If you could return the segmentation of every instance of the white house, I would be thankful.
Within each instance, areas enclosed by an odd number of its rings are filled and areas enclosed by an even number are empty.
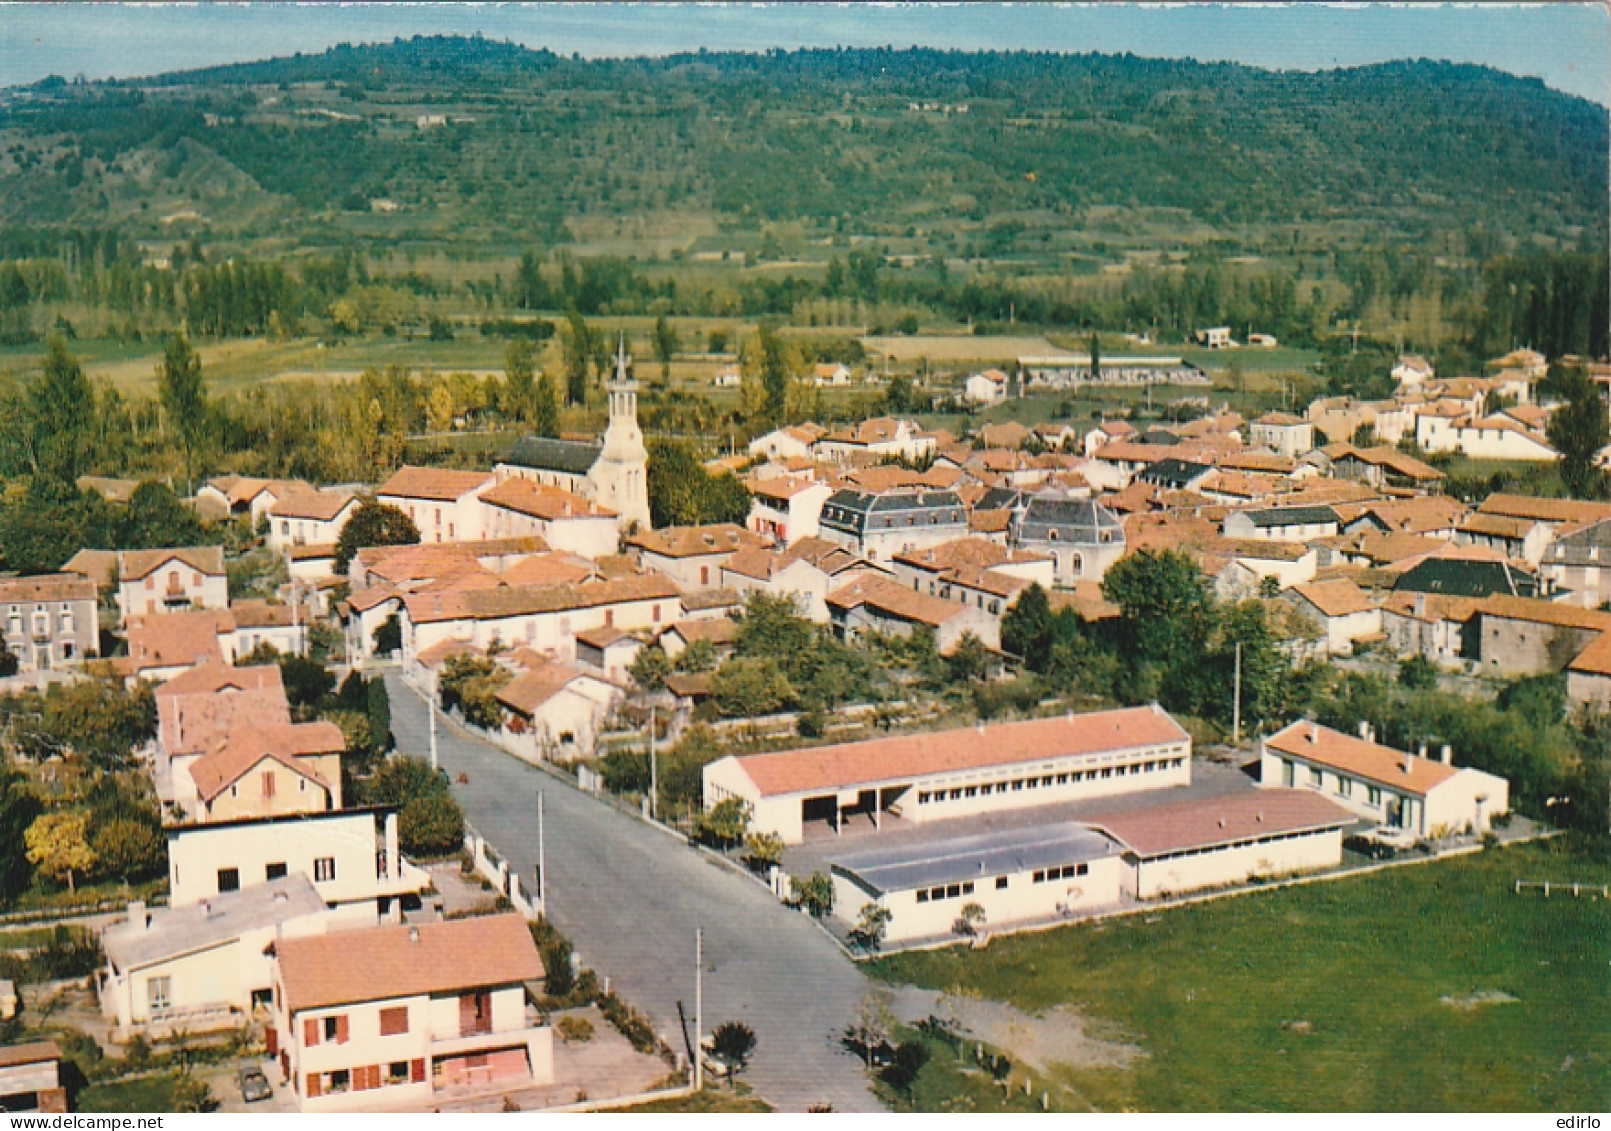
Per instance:
[[[198,825],[169,826],[166,830],[169,868],[170,908],[182,908],[289,875],[304,875],[342,923],[359,925],[401,916],[403,900],[415,900],[431,883],[428,873],[404,860],[398,848],[397,813],[374,809],[348,809],[263,819],[253,818]]]
[[[844,464],[863,459],[877,460],[886,457],[897,457],[913,460],[921,459],[935,450],[935,440],[932,434],[925,433],[913,422],[885,417],[870,419],[850,427],[833,431],[818,440],[815,449],[815,456],[832,463]]]
[[[851,383],[851,370],[842,363],[818,363],[813,368],[813,382],[817,388],[837,388],[848,387]]]
[[[339,934],[283,939],[276,944],[271,1053],[277,1055],[282,1080],[291,1084],[303,1112],[373,1111],[378,1106],[427,1104],[441,1091],[531,1087],[553,1081],[552,1031],[527,1011],[527,987],[540,985],[546,974],[526,922],[517,914],[507,914]]]
[[[808,423],[783,427],[752,440],[747,449],[751,456],[773,460],[785,460],[793,458],[810,458],[814,453],[816,443],[827,431],[815,423]]]
[[[143,1030],[157,1036],[220,1030],[244,1026],[254,1006],[268,1006],[273,993],[272,949],[277,940],[294,934],[322,932],[336,917],[307,877],[298,873],[219,894],[181,907],[148,909],[142,901],[132,902],[124,919],[106,928],[101,940],[107,963],[96,980],[102,1013],[124,1038]]]
[[[625,540],[629,551],[642,567],[665,575],[684,588],[705,588],[716,584],[722,565],[734,554],[744,549],[764,545],[763,539],[744,527],[729,523],[701,526],[666,527],[656,530],[640,531]]]
[[[504,711],[503,726],[497,740],[506,748],[530,762],[548,761],[565,764],[597,754],[597,736],[605,719],[626,697],[623,686],[568,664],[552,662],[519,674],[495,694]]]
[[[511,477],[483,492],[479,498],[485,510],[484,529],[487,537],[496,539],[527,536],[540,536],[550,547],[594,559],[614,554],[619,549],[620,521],[618,515],[588,498],[565,489],[518,477]]]
[[[780,545],[791,545],[803,538],[817,537],[820,529],[820,517],[823,505],[834,492],[831,486],[808,477],[779,476],[761,480],[750,480],[747,485],[751,495],[751,510],[746,522],[747,529]]]
[[[118,603],[121,624],[126,626],[133,616],[206,609],[222,609],[228,606],[229,598],[223,551],[219,545],[198,547],[118,552]]]
[[[1316,790],[1350,811],[1380,825],[1422,839],[1437,839],[1451,834],[1487,831],[1493,818],[1509,811],[1507,780],[1482,771],[1452,766],[1450,747],[1444,745],[1438,760],[1379,745],[1369,735],[1357,738],[1308,721],[1298,721],[1261,741],[1260,787]]]
[[[1008,375],[999,370],[992,369],[969,376],[964,384],[964,398],[972,403],[985,406],[1001,403],[1007,398],[1009,383]]]
[[[358,497],[348,492],[332,491],[308,491],[291,493],[275,502],[267,511],[268,525],[267,542],[270,548],[284,553],[292,547],[330,545],[336,543],[346,523],[361,504]]]
[[[1230,328],[1225,326],[1197,329],[1194,335],[1198,344],[1211,349],[1233,348],[1237,344],[1231,337]]]
[[[416,524],[422,542],[432,543],[477,541],[487,537],[484,531],[485,514],[479,496],[498,481],[491,472],[485,472],[405,466],[391,476],[376,492],[377,501],[401,510]]]
[[[1432,381],[1435,376],[1435,369],[1427,359],[1418,355],[1402,355],[1390,372],[1393,379],[1400,388],[1411,388]]]
[[[1297,610],[1316,624],[1322,635],[1322,644],[1327,654],[1346,655],[1351,653],[1355,642],[1380,636],[1382,632],[1382,609],[1352,580],[1345,578],[1297,585],[1287,590],[1287,596]]]
[[[1294,459],[1315,448],[1313,422],[1286,413],[1270,412],[1259,418],[1250,425],[1250,441],[1253,447],[1266,447],[1277,454]]]

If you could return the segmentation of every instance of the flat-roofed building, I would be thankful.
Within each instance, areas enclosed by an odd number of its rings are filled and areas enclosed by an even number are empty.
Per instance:
[[[893,942],[950,936],[964,906],[976,902],[986,915],[980,926],[986,929],[1050,920],[1076,912],[1119,903],[1122,865],[1117,845],[1107,837],[1081,825],[1064,823],[1004,830],[927,844],[880,848],[831,860],[835,914],[853,924],[869,902],[891,912],[884,939]]]
[[[1260,787],[1319,791],[1336,803],[1389,830],[1432,840],[1455,833],[1487,831],[1493,817],[1509,811],[1507,779],[1475,769],[1454,767],[1450,747],[1443,746],[1438,760],[1377,744],[1371,737],[1355,737],[1309,721],[1298,721],[1261,742]]]
[[[834,832],[848,819],[880,825],[885,815],[916,823],[1190,784],[1191,736],[1163,709],[1154,705],[890,737],[775,753],[724,757],[703,770],[704,805],[709,808],[732,796],[750,803],[754,831],[776,833],[787,843],[801,843],[808,827]]]
[[[1357,816],[1327,799],[1305,791],[1277,790],[1193,800],[1085,818],[1087,822],[1123,844],[1120,886],[1125,895],[1138,899],[1151,899],[1261,878],[1337,867],[1341,861],[1342,830],[1356,822]]]
[[[272,963],[264,951],[282,934],[322,932],[335,915],[305,875],[289,874],[271,881],[219,894],[182,907],[148,909],[143,902],[130,903],[127,918],[106,928],[101,940],[106,962],[97,982],[102,1013],[124,1037],[142,1029],[157,1035],[221,1030],[245,1024],[254,1004],[268,1005],[273,984]]]

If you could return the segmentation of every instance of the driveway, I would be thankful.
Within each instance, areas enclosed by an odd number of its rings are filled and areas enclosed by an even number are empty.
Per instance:
[[[546,864],[550,919],[572,941],[581,962],[597,971],[628,1001],[648,1014],[672,1048],[685,1050],[678,1019],[679,1001],[693,1024],[695,928],[705,932],[705,1032],[728,1020],[742,1020],[756,1032],[758,1048],[746,1076],[759,1093],[781,1110],[802,1111],[814,1104],[831,1103],[835,1111],[881,1111],[857,1059],[839,1048],[839,1034],[856,1016],[869,987],[859,971],[809,919],[780,905],[766,889],[714,863],[678,838],[591,798],[567,783],[439,720],[439,762],[454,778],[466,774],[469,782],[452,787],[471,823],[517,869],[524,882],[533,880],[537,855],[536,794],[544,794]],[[428,757],[428,714],[422,699],[393,670],[386,672],[398,751]]]

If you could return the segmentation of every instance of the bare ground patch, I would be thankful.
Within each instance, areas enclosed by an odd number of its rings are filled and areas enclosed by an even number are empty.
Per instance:
[[[955,1018],[965,1035],[1009,1052],[1015,1059],[1044,1074],[1055,1064],[1075,1068],[1126,1068],[1146,1053],[1136,1045],[1094,1036],[1088,1020],[1072,1007],[1060,1006],[1040,1015],[1030,1015],[1007,1003],[942,993],[911,986],[897,987],[891,1009],[902,1021],[915,1022],[933,1015]]]

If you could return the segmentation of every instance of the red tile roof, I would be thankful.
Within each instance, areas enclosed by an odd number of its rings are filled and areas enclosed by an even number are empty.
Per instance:
[[[517,914],[500,915],[279,940],[276,945],[281,981],[291,1013],[332,1006],[517,984],[544,978],[543,966],[524,919]]]
[[[1316,765],[1340,770],[1349,775],[1379,783],[1401,792],[1422,796],[1454,776],[1456,768],[1437,761],[1416,757],[1404,752],[1342,733],[1309,721],[1298,721],[1266,739],[1264,744],[1269,748]]]
[[[460,620],[488,620],[640,601],[678,598],[680,591],[670,579],[657,573],[569,585],[559,585],[536,588],[514,587],[485,588],[408,594],[403,599],[409,615],[416,624]]]
[[[13,1067],[60,1060],[62,1055],[57,1044],[51,1040],[47,1040],[11,1045],[0,1046],[0,1068]]]
[[[75,573],[60,573],[27,577],[0,579],[0,603],[87,601],[93,603],[97,598],[97,587],[94,581]]]
[[[764,539],[733,522],[703,526],[668,527],[634,534],[627,539],[628,544],[642,551],[669,558],[683,558],[732,553],[746,547],[756,547],[765,545]]]
[[[334,520],[348,505],[354,505],[356,496],[349,492],[327,491],[297,491],[277,500],[267,513],[272,517],[309,519],[328,522]]]
[[[1108,833],[1143,859],[1195,848],[1213,848],[1267,836],[1344,827],[1357,820],[1357,816],[1310,790],[1273,789],[1180,802],[1085,818],[1080,821]]]
[[[906,780],[946,773],[1190,741],[1189,736],[1170,715],[1155,707],[1141,707],[892,737],[792,751],[739,757],[735,760],[763,796],[848,788],[879,782]]]
[[[491,472],[485,472],[404,466],[392,475],[377,491],[377,495],[438,501],[454,501],[495,481]]]
[[[120,579],[125,582],[139,580],[173,560],[177,560],[202,573],[214,576],[223,576],[225,572],[223,551],[220,546],[197,547],[132,551],[122,551],[119,556]]]
[[[202,800],[211,801],[266,759],[273,759],[294,772],[327,788],[331,786],[312,766],[301,759],[307,756],[344,752],[345,744],[340,728],[327,720],[310,723],[263,727],[239,728],[215,750],[199,759],[190,769],[191,778]]]
[[[561,488],[537,483],[523,478],[515,477],[506,480],[479,496],[484,503],[547,521],[586,518],[615,518],[615,512],[594,504],[591,500]]]
[[[905,621],[937,627],[966,612],[969,606],[918,592],[884,576],[868,576],[859,579],[828,595],[827,603],[830,608],[845,610],[868,606],[883,614]]]
[[[1369,611],[1375,607],[1368,594],[1351,580],[1337,579],[1293,586],[1292,591],[1306,600],[1327,617],[1339,617]]]
[[[544,704],[587,673],[563,663],[551,662],[519,674],[495,693],[495,698],[507,707],[529,718]]]
[[[187,667],[210,661],[223,663],[223,655],[218,634],[233,630],[233,617],[225,610],[205,610],[193,612],[145,615],[132,618],[128,630],[128,657],[135,671],[153,668],[182,666]]]

